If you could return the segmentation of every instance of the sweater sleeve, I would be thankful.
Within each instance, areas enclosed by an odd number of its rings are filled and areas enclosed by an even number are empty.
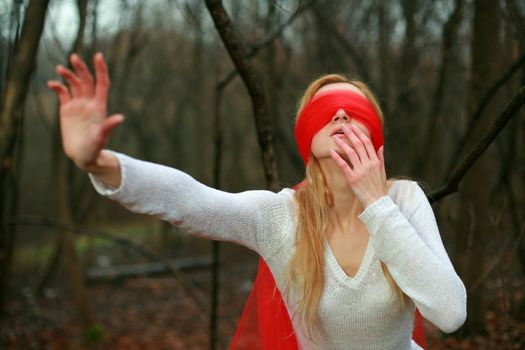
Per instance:
[[[283,239],[280,234],[286,227],[285,217],[290,214],[290,201],[293,191],[286,188],[278,193],[262,190],[255,190],[238,193],[229,193],[206,186],[185,173],[176,169],[161,165],[136,159],[117,152],[112,152],[119,161],[122,176],[121,185],[117,188],[107,187],[92,174],[88,174],[95,189],[98,193],[118,202],[133,212],[155,216],[182,228],[190,234],[215,240],[227,241],[239,244],[255,251],[265,258],[279,249]]]
[[[415,181],[404,180],[402,207],[407,209],[402,211],[389,195],[382,197],[367,207],[359,216],[360,220],[366,225],[370,234],[372,244],[378,258],[386,264],[393,278],[404,293],[411,298],[424,317],[445,332],[450,333],[458,329],[464,322],[466,318],[466,290],[464,284],[457,274],[442,243],[439,231],[432,208],[424,192]]]

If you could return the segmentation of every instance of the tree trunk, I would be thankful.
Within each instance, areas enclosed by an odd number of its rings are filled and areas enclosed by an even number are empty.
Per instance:
[[[444,116],[442,112],[442,104],[446,93],[447,79],[453,59],[453,47],[456,40],[458,30],[461,23],[463,9],[465,0],[456,0],[454,9],[443,27],[441,50],[441,60],[439,68],[437,84],[432,99],[432,105],[429,115],[427,119],[428,123],[424,132],[423,145],[417,155],[413,164],[411,174],[417,174],[422,178],[428,179],[432,177],[432,173],[435,169],[430,170],[432,164],[439,164],[437,152],[434,148],[435,138],[440,126],[444,121]]]
[[[480,276],[484,272],[485,258],[491,237],[489,231],[491,226],[489,219],[491,191],[495,174],[494,163],[494,148],[488,148],[485,153],[474,165],[471,170],[466,176],[460,187],[461,202],[457,219],[454,224],[458,238],[457,265],[468,290],[468,317],[463,330],[468,334],[477,334],[485,332],[485,306],[483,302],[483,288],[477,288],[474,292],[470,292],[470,287]],[[469,90],[468,108],[470,112],[476,106],[491,82],[495,80],[498,74],[500,66],[500,1],[486,0],[476,0],[473,28],[471,79]],[[496,98],[487,108],[476,124],[476,128],[467,144],[466,149],[470,149],[490,122],[490,118],[497,114],[498,103]]]
[[[251,98],[253,111],[261,153],[264,170],[265,179],[267,188],[274,190],[278,190],[279,178],[273,140],[273,134],[268,114],[267,98],[259,78],[250,64],[248,58],[247,54],[234,29],[229,17],[220,0],[206,0],[206,5],[224,44],[248,91]]]
[[[75,236],[73,232],[69,231],[61,231],[59,234],[61,235],[59,243],[61,247],[57,250],[62,254],[61,260],[66,272],[74,305],[79,315],[80,320],[85,331],[87,331],[96,324],[96,319],[95,314],[91,307],[87,294],[82,268],[75,245]],[[53,158],[55,174],[53,177],[53,184],[55,199],[55,206],[57,213],[57,217],[61,220],[67,222],[76,222],[75,214],[72,209],[74,201],[78,200],[74,194],[72,189],[74,170],[72,163],[66,158],[61,146],[60,121],[57,115],[57,122],[54,130],[53,145]],[[78,0],[78,7],[80,23],[76,39],[73,45],[72,52],[80,53],[83,47],[83,39],[85,28],[87,9],[89,0]],[[69,61],[69,54],[67,58]]]
[[[379,77],[374,80],[383,82],[378,87],[378,92],[382,102],[382,108],[386,115],[391,115],[390,112],[392,105],[391,97],[392,97],[391,83],[392,79],[391,67],[393,66],[391,59],[392,55],[393,55],[391,45],[391,34],[393,30],[393,26],[391,16],[391,8],[388,2],[377,2],[378,29],[377,52],[379,66],[377,69],[379,72]]]
[[[0,110],[0,232],[0,319],[3,313],[9,282],[10,268],[13,240],[12,232],[7,221],[7,215],[12,214],[15,201],[14,194],[14,188],[12,178],[12,169],[14,152],[20,128],[22,124],[23,108],[29,85],[30,77],[34,69],[38,47],[43,28],[47,8],[48,0],[33,1],[28,4],[20,38],[16,47],[13,61],[7,74],[6,88],[2,97],[2,104]]]
[[[411,116],[413,105],[412,91],[415,86],[412,86],[414,78],[414,69],[417,65],[417,59],[415,47],[416,33],[416,28],[415,17],[417,10],[418,0],[401,0],[402,5],[403,15],[405,22],[405,31],[400,62],[400,72],[401,76],[399,81],[403,82],[404,86],[400,87],[398,98],[398,115],[400,115],[403,120],[411,120],[410,116]]]
[[[398,136],[409,134],[414,136],[413,138],[399,137],[393,142],[390,143],[390,152],[393,154],[404,154],[408,157],[412,157],[411,153],[415,152],[413,141],[415,137],[417,141],[420,131],[420,118],[415,116],[414,112],[418,110],[415,95],[417,77],[415,73],[418,65],[418,58],[416,50],[416,23],[415,19],[418,7],[422,3],[418,0],[402,0],[400,1],[405,29],[400,56],[398,60],[398,69],[394,70],[395,83],[397,81],[395,92],[395,105],[390,104],[389,109],[392,114],[395,118],[390,117],[390,134]],[[398,171],[404,172],[408,173],[410,164],[406,162],[402,162],[403,168],[399,167]],[[384,142],[388,144],[388,136]]]

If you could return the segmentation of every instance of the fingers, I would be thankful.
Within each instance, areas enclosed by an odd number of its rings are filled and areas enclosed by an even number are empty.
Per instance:
[[[335,150],[331,149],[330,154],[332,158],[343,172],[344,173],[346,178],[351,182],[353,181],[351,181],[354,177],[354,173],[353,171],[348,164]]]
[[[377,152],[368,136],[356,126],[352,126],[349,129],[346,125],[341,126],[346,136],[353,144],[354,148],[351,147],[335,135],[335,141],[342,150],[347,154],[352,166],[352,170],[355,172],[357,167],[368,165],[378,166],[383,179],[386,179],[386,173],[383,150],[385,146],[381,146]]]
[[[66,80],[68,84],[70,92],[70,97],[94,97],[96,89],[93,76],[85,63],[77,54],[71,54],[70,61],[74,71],[71,70],[61,65],[56,65],[56,72]],[[100,85],[100,89],[101,95],[96,97],[107,97],[107,88],[109,85],[109,79],[107,75],[107,70],[103,61],[101,53],[99,53],[95,55],[95,62],[100,64],[96,65],[97,77],[97,85]]]
[[[381,163],[381,170],[383,179],[386,179],[386,172],[384,158],[384,145],[383,145],[379,148],[378,153],[378,157]]]
[[[109,136],[115,127],[122,123],[124,120],[124,116],[120,114],[116,114],[111,116],[106,119],[101,127],[101,135],[104,141],[105,140],[109,137]]]
[[[353,149],[347,144],[343,141],[337,136],[334,136],[335,141],[339,147],[343,150],[348,157],[351,163],[354,170],[356,166],[360,166],[361,162],[355,150]]]
[[[63,105],[70,101],[71,97],[70,97],[68,89],[60,82],[58,81],[48,81],[47,85],[48,87],[56,92],[60,101],[61,105]]]
[[[72,54],[70,58],[71,65],[74,69],[76,74],[80,80],[80,86],[82,93],[85,97],[92,97],[94,94],[94,82],[93,77],[87,66],[81,58],[77,54]]]
[[[60,75],[65,78],[68,83],[70,91],[72,97],[79,97],[82,95],[81,88],[81,82],[79,78],[70,70],[66,68],[61,65],[57,65],[56,68],[56,72]]]
[[[95,98],[100,102],[105,104],[107,100],[110,81],[106,64],[103,57],[101,53],[97,53],[94,58],[94,63],[96,75]]]
[[[377,160],[376,152],[372,143],[368,136],[364,134],[362,130],[357,127],[353,125],[349,127],[343,124],[342,129],[346,136],[350,139],[352,143],[355,147],[358,154],[363,163],[366,159]]]

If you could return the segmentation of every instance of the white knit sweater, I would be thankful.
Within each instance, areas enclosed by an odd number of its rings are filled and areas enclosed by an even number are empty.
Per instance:
[[[398,285],[411,299],[424,317],[445,332],[453,332],[464,323],[466,316],[466,291],[444,248],[433,211],[423,191],[415,181],[397,180],[386,195],[368,206],[358,217],[367,227],[370,237],[361,265],[354,277],[349,277],[339,265],[325,238],[325,284],[319,307],[319,315],[325,334],[316,344],[307,338],[297,317],[291,317],[301,349],[420,349],[411,339],[414,309],[409,307],[399,314],[395,299],[381,269],[380,260],[384,261]],[[122,174],[121,186],[116,189],[107,188],[91,174],[89,175],[97,192],[119,202],[131,211],[157,216],[185,229],[195,235],[212,239],[238,243],[255,251],[264,258],[271,270],[278,287],[283,290],[284,268],[294,249],[296,225],[296,207],[293,200],[294,190],[286,188],[277,193],[264,190],[253,190],[234,194],[213,189],[197,181],[187,174],[172,168],[139,160],[114,152],[120,163]],[[298,295],[282,295],[291,316],[295,314]]]

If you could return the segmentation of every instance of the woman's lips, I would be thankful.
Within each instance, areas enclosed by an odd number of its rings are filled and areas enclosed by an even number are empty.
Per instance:
[[[344,133],[342,129],[338,129],[334,131],[331,135],[331,136],[338,135],[344,135]]]

